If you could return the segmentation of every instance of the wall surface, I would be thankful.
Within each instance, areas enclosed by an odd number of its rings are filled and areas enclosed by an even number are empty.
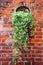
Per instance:
[[[28,48],[29,48],[26,52],[22,50],[22,61],[20,62],[16,62],[16,65],[43,65],[43,0],[0,0],[0,65],[14,65],[12,59],[12,44],[14,40],[12,38],[12,20],[11,22],[12,15],[14,11],[17,7],[21,6],[23,5],[19,3],[23,1],[25,2],[24,5],[28,7],[33,15],[34,15],[35,23],[36,21],[38,25],[39,26],[35,28],[35,32],[34,37],[30,38],[28,42]]]

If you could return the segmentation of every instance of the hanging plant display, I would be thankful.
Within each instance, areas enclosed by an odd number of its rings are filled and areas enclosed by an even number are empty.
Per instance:
[[[25,12],[21,11],[14,12],[13,17],[12,15],[12,19],[13,31],[14,35],[13,33],[13,37],[16,42],[14,44],[13,42],[13,47],[15,50],[15,47],[18,51],[21,47],[23,47],[25,51],[27,49],[27,45],[28,37],[33,35],[34,33],[34,27],[37,25],[35,21],[34,20],[33,16],[30,12],[26,10]]]

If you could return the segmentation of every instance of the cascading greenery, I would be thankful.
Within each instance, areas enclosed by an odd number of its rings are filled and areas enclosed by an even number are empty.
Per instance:
[[[32,15],[29,11],[24,12],[22,11],[17,11],[19,12],[14,12],[13,17],[12,15],[12,20],[13,30],[14,34],[13,35],[14,40],[16,40],[17,44],[15,42],[15,47],[18,49],[23,46],[24,49],[28,48],[27,47],[27,43],[28,37],[34,34],[34,26],[36,26],[36,24]]]

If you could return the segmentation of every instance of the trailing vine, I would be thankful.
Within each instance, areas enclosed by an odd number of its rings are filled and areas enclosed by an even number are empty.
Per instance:
[[[34,20],[33,15],[28,11],[25,12],[21,11],[17,11],[19,12],[14,12],[13,17],[12,15],[12,20],[13,30],[14,34],[13,35],[14,40],[16,40],[16,43],[13,44],[13,48],[16,48],[17,50],[21,48],[22,46],[26,51],[27,45],[27,43],[28,37],[33,35],[34,33],[34,27],[37,25],[35,21]]]

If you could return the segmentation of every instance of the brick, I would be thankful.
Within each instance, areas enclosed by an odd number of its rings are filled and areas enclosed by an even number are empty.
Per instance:
[[[42,46],[42,44],[40,43],[35,43],[34,47],[35,46]]]
[[[21,51],[21,55],[22,61],[21,62],[17,62],[16,60],[16,65],[39,65],[37,64],[42,65],[43,65],[43,28],[42,30],[43,26],[43,22],[42,24],[43,18],[43,0],[1,0],[0,3],[1,1],[0,6],[0,21],[1,19],[0,24],[0,62],[2,62],[2,65],[14,65],[15,62],[12,62],[12,57],[11,59],[12,55],[12,43],[15,41],[11,38],[10,34],[11,36],[13,34],[12,29],[12,22],[11,24],[12,21],[11,20],[12,14],[17,7],[21,6],[21,4],[18,4],[23,1],[25,2],[25,6],[29,7],[31,10],[31,12],[34,16],[34,18],[38,25],[39,26],[35,28],[35,33],[34,37],[30,37],[30,39],[28,41],[28,50],[26,51],[25,52],[22,48]],[[2,19],[3,17],[3,21],[2,23]]]
[[[40,49],[38,50],[43,50],[43,47],[41,46],[42,47],[38,46],[40,47],[36,46],[32,48],[37,50]]]
[[[37,17],[38,18],[42,16],[42,14],[37,12],[35,12],[34,17]]]
[[[36,27],[36,31],[41,31],[41,28],[40,27]]]
[[[15,42],[14,39],[9,39],[11,40],[7,40],[4,42],[1,43],[11,43]]]
[[[43,54],[32,54],[32,57],[43,57]]]
[[[2,3],[11,3],[13,1],[11,0],[3,0],[5,1],[1,0]]]
[[[5,15],[11,14],[10,13],[11,10],[12,12],[12,8],[7,8],[3,10],[2,14]]]
[[[4,8],[10,7],[8,6],[10,5],[6,3],[2,3]]]
[[[35,39],[30,39],[32,40],[30,41],[34,43],[35,41]]]
[[[33,3],[36,1],[34,0],[26,0],[23,2],[28,2]]]
[[[12,0],[7,0],[6,3],[12,3]]]
[[[8,62],[3,61],[2,64],[3,65],[8,65]]]
[[[37,31],[36,30],[35,35],[43,35],[43,32],[39,31]]]
[[[41,58],[35,58],[36,63],[38,60],[38,62],[43,61],[43,59]]]
[[[0,60],[0,65],[1,65],[2,62]]]
[[[2,27],[4,28],[0,28],[0,31],[12,31],[12,28],[10,27]]]
[[[10,46],[3,46],[2,49],[8,49],[9,50],[13,48]]]
[[[43,28],[41,28],[42,33],[43,32]]]
[[[0,35],[0,39],[5,39],[9,37],[9,35]]]
[[[13,0],[13,2],[18,2],[16,3],[23,1],[21,0]]]
[[[14,65],[15,62],[10,62],[10,65]]]
[[[34,65],[43,65],[43,62],[34,62]]]
[[[38,21],[38,25],[41,26],[42,26],[42,22],[40,21]]]
[[[43,3],[36,3],[38,6],[43,7]]]
[[[41,17],[42,15],[42,13],[37,10],[35,10],[34,13],[34,19],[40,21],[42,21]],[[38,8],[38,7],[37,6],[37,8]]]
[[[3,3],[7,1],[5,0],[4,1],[2,0],[0,1],[2,2],[3,1]]]
[[[8,17],[4,17],[4,21],[6,24],[9,20],[9,18]]]
[[[3,13],[3,15],[5,15],[9,14],[9,11],[8,10],[4,10]]]
[[[0,24],[1,25],[3,25],[5,23],[1,21]]]
[[[2,46],[0,46],[0,51],[2,48]]]
[[[10,4],[9,6],[15,9],[15,7],[19,6],[17,5],[19,4]]]
[[[28,61],[29,62],[33,61],[33,58],[28,58],[30,57],[26,58],[25,57],[21,59],[24,61]]]
[[[43,55],[41,55],[43,53],[43,51],[39,50],[38,50],[34,52],[38,54],[39,52],[40,54],[39,58],[41,56],[43,57]]]
[[[37,39],[36,37],[35,42],[43,42],[43,40],[38,38]],[[34,42],[33,40],[32,42]]]
[[[24,62],[16,62],[16,65],[24,65]]]
[[[39,42],[43,42],[43,39],[41,38],[36,38],[36,40],[34,41]]]
[[[12,58],[0,58],[0,61],[12,61]]]
[[[5,15],[3,16],[11,17],[13,15],[10,13],[6,14],[2,14],[2,16]],[[11,11],[10,10],[10,12],[11,12]],[[9,23],[9,20],[8,21]]]
[[[30,50],[24,51],[25,50],[21,50],[22,53],[28,53],[26,52],[30,53]],[[31,51],[33,51],[32,49]]]
[[[38,38],[42,38],[42,36],[41,35],[37,35],[34,37]]]
[[[27,52],[28,53],[24,53],[24,55],[22,52],[20,56],[23,57],[31,57],[31,54]]]
[[[2,40],[0,38],[0,43],[2,43]]]
[[[35,0],[36,3],[42,3],[42,0]]]
[[[9,36],[7,35],[2,35],[0,36],[1,42],[0,43],[4,43],[5,41]]]
[[[0,50],[0,53],[12,53],[12,51],[10,50],[6,50],[2,49],[4,50]]]
[[[5,3],[1,3],[0,6],[1,8],[5,8],[10,6],[9,5]]]
[[[3,53],[2,55],[2,59],[4,57],[9,58],[7,57],[12,57],[12,54],[8,53],[10,54],[6,53]]]
[[[4,24],[4,27],[10,27],[10,25],[6,24]]]
[[[31,65],[31,62],[25,62],[25,65]]]
[[[6,41],[8,39],[0,41],[0,44],[2,44],[11,45],[11,43],[14,43],[14,40]],[[6,43],[7,43],[8,44],[6,44]]]

